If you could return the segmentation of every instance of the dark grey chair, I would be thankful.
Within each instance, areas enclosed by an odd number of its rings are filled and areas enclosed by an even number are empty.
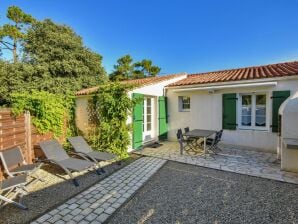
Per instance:
[[[92,149],[86,141],[82,136],[75,136],[77,137],[72,137],[68,138],[68,140],[72,146],[75,152],[78,154],[88,158],[90,160],[96,163],[99,161],[107,161],[112,160],[117,158],[117,156],[111,153],[105,152],[96,151],[92,150]],[[100,171],[105,172],[102,167]]]
[[[35,180],[32,183],[39,180],[43,182],[44,181],[41,177],[40,178],[36,172],[40,169],[43,164],[41,163],[27,164],[22,153],[21,148],[18,146],[6,150],[1,152],[0,153],[0,158],[2,162],[4,169],[5,172],[8,176],[13,177],[20,174],[26,174]]]
[[[193,148],[197,148],[199,145],[197,141],[198,139],[191,137],[185,137],[185,139],[187,139],[190,144],[191,142],[191,144]],[[190,130],[190,128],[189,127],[185,127],[184,129],[185,133],[189,132]]]
[[[222,131],[219,131],[215,133],[215,137],[211,140],[207,141],[206,140],[207,150],[213,152],[215,154],[217,154],[217,152],[219,149],[218,144],[220,141],[222,135]]]
[[[185,133],[189,132],[190,130],[190,128],[189,127],[185,127],[184,129]]]
[[[96,170],[97,174],[99,175],[101,174],[98,168],[96,163],[89,161],[87,161],[87,158],[81,155],[74,153],[72,153],[72,154],[80,157],[84,159],[84,160],[76,158],[73,158],[68,155],[63,148],[58,142],[57,140],[47,140],[49,141],[44,141],[39,143],[40,146],[46,158],[45,162],[46,161],[55,164],[61,167],[69,176],[72,180],[75,186],[79,186],[79,185],[78,181],[74,178],[71,172],[72,171],[79,172],[84,171],[89,169]]]
[[[28,193],[25,188],[27,176],[26,174],[25,174],[17,176],[13,177],[0,181],[0,206],[3,206],[7,204],[12,204],[15,206],[24,210],[29,209],[23,204],[22,203],[22,197]],[[15,198],[19,197],[19,202],[15,201]]]
[[[221,140],[223,132],[223,130],[219,130],[221,131],[216,132],[215,137],[216,137],[217,134],[217,138],[215,142],[214,139],[214,138],[207,138],[206,143],[206,144],[210,146],[210,145],[214,144],[215,146],[214,147],[219,151],[223,151],[219,148],[221,147],[218,147],[218,144]],[[214,143],[213,142],[214,140]]]
[[[180,146],[180,153],[183,154],[183,150],[184,150],[188,151],[187,150],[193,149],[195,148],[194,141],[193,139],[189,138],[184,138],[182,131],[182,129],[178,129],[176,134],[178,142],[179,142]]]

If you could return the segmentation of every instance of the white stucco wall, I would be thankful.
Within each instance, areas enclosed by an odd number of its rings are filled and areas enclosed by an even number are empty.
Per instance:
[[[170,84],[185,78],[186,74],[175,78],[154,84],[135,89],[129,92],[128,93],[130,97],[132,97],[132,93],[138,93],[143,94],[146,96],[152,96],[154,99],[154,113],[155,111],[153,126],[154,131],[153,132],[154,136],[153,140],[157,140],[158,138],[158,129],[159,125],[158,120],[158,96],[163,96],[164,94],[164,87]],[[88,129],[89,125],[88,120],[88,100],[92,98],[89,94],[84,96],[77,96],[76,99],[76,105],[75,118],[78,129],[84,133],[86,133]],[[130,124],[132,123],[131,115],[128,119],[127,123]],[[131,144],[128,149],[128,151],[132,151],[133,150],[131,146]]]
[[[278,139],[276,133],[272,133],[270,126],[272,117],[272,106],[270,97],[273,90],[290,90],[295,93],[298,89],[298,79],[293,80],[281,80],[277,81],[277,86],[257,87],[236,88],[217,90],[213,93],[209,93],[205,90],[203,91],[175,92],[175,89],[169,88],[167,90],[169,121],[169,140],[176,140],[176,132],[178,128],[183,128],[189,126],[191,130],[196,128],[201,129],[219,130],[222,129],[222,93],[245,93],[264,92],[268,93],[267,118],[268,130],[264,131],[250,130],[224,130],[223,139],[223,143],[251,147],[264,151],[276,152]],[[178,105],[178,96],[190,96],[191,108],[189,112],[179,112]]]
[[[90,98],[90,96],[79,96],[77,97],[76,98],[76,102],[75,117],[76,125],[78,129],[84,133],[86,133],[88,129],[89,124],[88,119],[88,109],[87,111],[88,105],[88,101]]]

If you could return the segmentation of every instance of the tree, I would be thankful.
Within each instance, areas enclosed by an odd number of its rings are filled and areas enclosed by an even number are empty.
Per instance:
[[[136,73],[140,75],[138,76],[149,77],[153,77],[157,75],[161,70],[161,68],[157,66],[154,66],[151,60],[145,59],[144,59],[140,62],[135,63]]]
[[[19,47],[21,41],[25,38],[26,34],[25,33],[25,29],[28,25],[32,24],[35,20],[32,16],[23,12],[19,7],[15,6],[10,6],[7,11],[7,18],[14,24],[5,24],[1,27],[0,28],[0,45],[2,50],[8,50],[12,52],[13,56],[13,61],[15,64],[18,60],[18,45]]]
[[[117,60],[117,64],[115,65],[114,66],[114,70],[110,75],[110,79],[114,81],[128,80],[129,79],[133,76],[132,75],[134,68],[133,60],[131,56],[129,55],[125,55],[123,56]]]
[[[115,80],[119,81],[124,80],[135,79],[147,77],[153,77],[157,75],[160,72],[161,68],[157,66],[153,65],[152,61],[147,59],[141,60],[143,61],[133,63],[133,58],[129,55],[125,55],[117,60],[117,64],[115,65],[114,66],[114,70],[110,75],[110,80],[115,81]]]
[[[35,22],[29,29],[24,44],[24,49],[25,61],[30,64],[34,65],[36,69],[34,79],[40,81],[39,85],[42,90],[58,93],[72,92],[84,88],[97,85],[106,81],[107,77],[104,69],[102,65],[102,56],[85,47],[81,37],[76,34],[71,28],[65,25],[60,25],[53,22],[49,19]]]

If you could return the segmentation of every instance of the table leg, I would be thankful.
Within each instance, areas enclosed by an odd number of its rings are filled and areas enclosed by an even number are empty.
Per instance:
[[[206,137],[204,137],[204,157],[206,160]]]

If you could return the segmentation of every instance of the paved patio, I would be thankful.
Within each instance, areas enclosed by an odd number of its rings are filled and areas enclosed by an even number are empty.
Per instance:
[[[142,155],[149,156],[174,161],[210,168],[242,174],[271,179],[285,182],[298,184],[298,174],[296,173],[285,172],[280,170],[280,162],[275,158],[277,158],[276,154],[255,151],[242,147],[237,146],[219,145],[222,150],[218,155],[209,156],[205,159],[201,152],[188,151],[181,155],[180,154],[179,146],[177,142],[162,142],[163,145],[158,148],[151,148],[147,147],[134,153]]]
[[[155,173],[163,166],[166,161],[161,159],[149,157],[145,157],[139,159],[108,177],[86,190],[69,200],[60,206],[45,214],[33,222],[32,224],[44,224],[51,223],[62,224],[69,223],[67,224],[78,223],[82,224],[87,223],[91,223],[95,224],[102,223],[107,219],[124,203]]]

